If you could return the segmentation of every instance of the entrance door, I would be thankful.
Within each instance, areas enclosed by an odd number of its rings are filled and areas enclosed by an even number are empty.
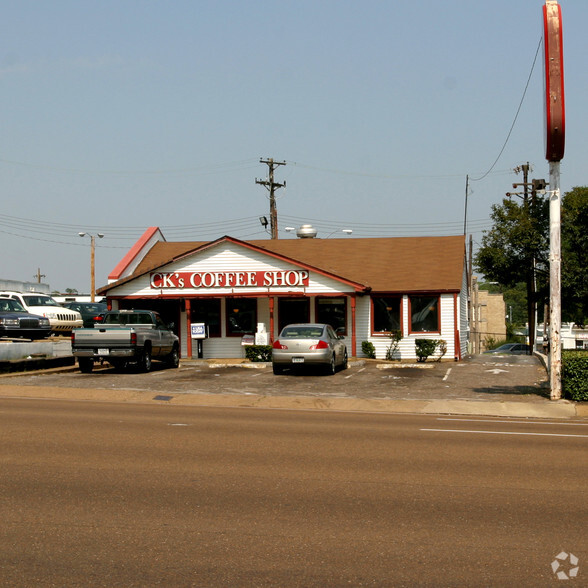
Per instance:
[[[310,319],[310,302],[308,298],[278,298],[278,327],[280,332],[284,326],[293,323],[307,323]]]

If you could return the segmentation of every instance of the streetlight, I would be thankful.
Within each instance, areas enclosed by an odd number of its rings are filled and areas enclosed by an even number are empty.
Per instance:
[[[90,237],[91,241],[91,301],[94,302],[95,300],[95,237],[102,238],[104,237],[104,234],[100,233],[93,235],[83,232],[78,232],[79,236],[82,238],[86,236]]]

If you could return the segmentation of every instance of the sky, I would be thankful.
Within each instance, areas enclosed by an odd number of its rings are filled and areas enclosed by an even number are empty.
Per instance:
[[[296,238],[284,229],[312,223],[322,238],[345,238],[446,235],[465,234],[477,245],[491,224],[490,212],[523,176],[513,170],[529,162],[532,178],[550,178],[544,150],[542,0],[414,0],[405,3],[380,0],[114,0],[22,0],[3,3],[3,34],[0,43],[0,279],[34,281],[39,270],[53,291],[90,291],[90,239],[77,234],[105,235],[96,241],[96,286],[106,285],[108,275],[148,226],[159,226],[168,241],[210,241],[226,235],[245,240],[271,238],[258,219],[269,214],[269,191],[255,180],[267,180],[266,158],[285,163],[276,168],[274,181],[287,184],[276,191],[279,238]],[[566,151],[561,166],[561,192],[587,184],[586,163],[588,128],[587,34],[588,1],[562,0],[566,110]]]

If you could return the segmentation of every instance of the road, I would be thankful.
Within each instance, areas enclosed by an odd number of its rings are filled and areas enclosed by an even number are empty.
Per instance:
[[[255,409],[236,409],[147,404],[1,398],[0,403],[1,474],[0,479],[0,585],[5,586],[456,586],[551,586],[558,581],[550,566],[559,553],[573,554],[579,561],[576,585],[588,584],[588,427],[586,421],[542,421]],[[557,570],[570,573],[569,556]]]

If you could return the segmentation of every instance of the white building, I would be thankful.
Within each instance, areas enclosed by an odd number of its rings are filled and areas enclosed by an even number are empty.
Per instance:
[[[403,360],[415,360],[415,338],[444,339],[447,344],[446,358],[459,359],[465,354],[468,333],[465,241],[463,236],[355,239],[295,239],[243,241],[226,236],[211,242],[167,242],[158,227],[150,227],[110,275],[108,285],[98,290],[98,296],[106,296],[112,308],[144,308],[157,310],[166,321],[175,323],[181,342],[182,357],[196,356],[196,346],[191,336],[193,324],[206,323],[208,335],[202,346],[203,358],[243,357],[242,338],[264,328],[271,343],[284,325],[294,322],[328,322],[344,336],[351,356],[362,356],[362,341],[372,341],[378,358],[384,358],[393,331],[400,330],[403,336],[396,356]]]

